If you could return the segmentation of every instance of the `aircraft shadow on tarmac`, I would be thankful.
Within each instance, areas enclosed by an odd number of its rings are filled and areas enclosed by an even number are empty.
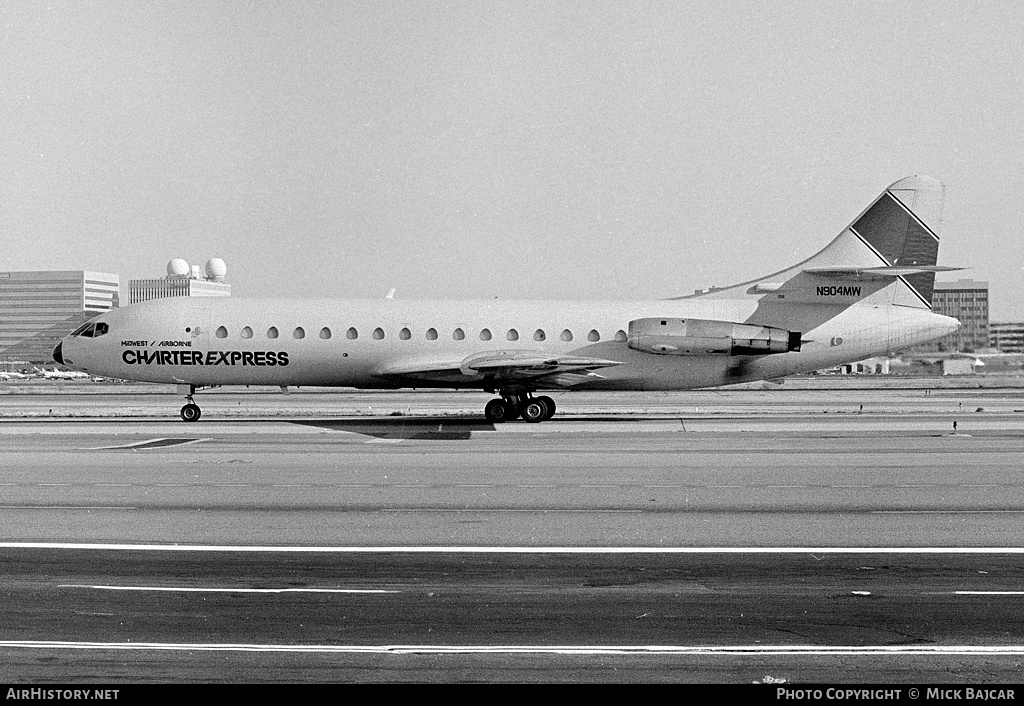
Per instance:
[[[495,431],[495,424],[476,419],[422,418],[393,417],[384,419],[365,419],[343,420],[332,419],[312,420],[293,420],[295,424],[337,431],[349,432],[382,439],[469,440],[473,431]]]
[[[289,420],[294,424],[344,432],[349,432],[384,439],[459,440],[470,440],[473,432],[497,432],[496,424],[473,417],[389,417],[383,418],[349,419],[321,419]],[[580,416],[562,417],[560,422],[585,423],[599,423],[609,432],[609,425],[622,425],[621,433],[632,433],[638,430],[635,426],[652,423],[681,428],[682,418],[659,418],[655,420],[636,415],[630,416],[604,416],[596,417]],[[513,420],[500,425],[504,427],[522,426],[533,432],[551,431],[550,427]]]

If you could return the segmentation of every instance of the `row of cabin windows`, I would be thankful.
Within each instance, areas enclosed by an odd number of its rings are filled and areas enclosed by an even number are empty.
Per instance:
[[[574,340],[574,335],[571,330],[565,329],[560,333],[559,340],[567,342]],[[295,327],[291,336],[296,339],[303,339],[307,336],[304,327]],[[507,341],[519,341],[520,335],[516,329],[509,329],[505,335]],[[241,339],[251,339],[254,334],[252,327],[246,326],[240,330]],[[602,339],[597,330],[591,329],[587,335],[587,342],[597,342]],[[463,340],[467,337],[463,328],[455,328],[452,334],[453,340]],[[358,330],[351,326],[345,333],[347,340],[356,340],[359,336]],[[492,332],[484,327],[479,334],[480,341],[492,341]],[[533,334],[533,341],[545,341],[547,336],[544,330],[538,328]],[[333,335],[330,328],[324,327],[319,332],[319,339],[330,340]],[[375,340],[385,339],[385,331],[378,327],[372,331],[371,338]],[[409,328],[402,328],[398,335],[400,340],[409,340],[413,337]],[[426,340],[437,340],[439,336],[436,329],[430,327],[425,333]],[[215,332],[216,338],[228,338],[228,332],[226,327],[220,325]],[[276,327],[269,327],[266,335],[268,339],[277,339],[280,334]],[[614,341],[625,342],[627,338],[625,331],[619,330],[614,337]]]

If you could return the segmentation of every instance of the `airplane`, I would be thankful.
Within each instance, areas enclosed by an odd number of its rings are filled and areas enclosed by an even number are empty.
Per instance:
[[[91,377],[88,373],[74,370],[61,371],[56,369],[46,370],[48,369],[33,368],[37,377],[41,377],[45,379],[79,379]]]
[[[494,424],[519,418],[537,424],[556,413],[553,398],[535,393],[557,390],[683,390],[782,377],[882,355],[952,333],[961,325],[956,319],[932,313],[930,302],[936,273],[959,269],[936,265],[944,186],[934,178],[912,175],[889,186],[820,252],[784,270],[736,285],[669,299],[638,301],[577,301],[255,300],[240,298],[172,298],[147,301],[103,313],[62,339],[52,352],[56,363],[93,375],[176,385],[187,403],[179,410],[182,421],[196,422],[202,413],[193,396],[199,389],[227,385],[333,386],[373,389],[422,388],[480,389],[498,395],[484,407],[484,416]]]

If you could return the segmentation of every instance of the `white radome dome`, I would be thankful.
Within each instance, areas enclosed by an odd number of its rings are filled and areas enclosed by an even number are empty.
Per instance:
[[[166,268],[168,276],[187,276],[190,272],[190,266],[186,260],[179,258],[175,258],[168,263]]]
[[[207,277],[220,282],[225,277],[227,270],[224,260],[219,258],[213,258],[208,260],[205,266],[205,272]]]

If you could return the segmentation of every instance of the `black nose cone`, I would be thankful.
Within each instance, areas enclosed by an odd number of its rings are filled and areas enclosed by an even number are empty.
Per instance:
[[[55,361],[59,364],[64,365],[64,360],[62,354],[62,342],[57,344],[53,351],[52,356]]]

